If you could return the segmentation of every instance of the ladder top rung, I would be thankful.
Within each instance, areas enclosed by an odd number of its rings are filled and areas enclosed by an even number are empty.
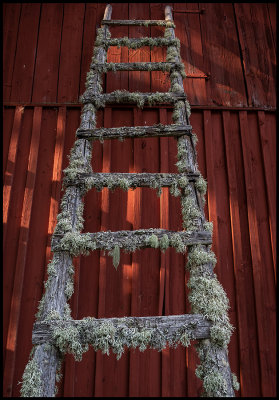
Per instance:
[[[192,125],[174,125],[176,124],[167,125],[157,124],[159,125],[147,126],[124,127],[118,128],[106,128],[84,129],[79,128],[76,132],[76,136],[80,138],[95,139],[95,140],[99,139],[132,138],[152,137],[157,136],[163,137],[180,136],[187,135],[191,134],[192,129]]]
[[[70,326],[76,327],[76,326],[87,328],[87,330],[89,325],[91,329],[97,328],[103,324],[112,324],[120,332],[124,327],[128,329],[137,329],[140,331],[143,329],[158,329],[162,332],[165,332],[167,341],[172,341],[179,330],[184,331],[186,330],[191,339],[201,339],[210,338],[210,327],[212,326],[212,322],[206,319],[201,314],[186,314],[182,315],[157,316],[139,317],[107,318],[94,319],[96,318],[91,317],[80,320],[57,320],[35,322],[32,334],[32,344],[40,344],[48,341],[52,341],[52,335],[55,328],[66,328]]]
[[[160,20],[103,20],[102,19],[101,24],[106,25],[125,25],[146,26],[150,25],[157,26],[163,26],[170,25],[170,22],[172,21]]]

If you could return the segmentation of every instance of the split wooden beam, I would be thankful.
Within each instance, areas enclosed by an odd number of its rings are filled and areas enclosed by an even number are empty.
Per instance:
[[[162,239],[165,234],[168,237],[169,247],[175,247],[178,245],[177,240],[179,240],[179,244],[183,246],[184,251],[186,251],[186,247],[195,244],[203,244],[207,245],[212,244],[212,237],[210,231],[171,231],[164,229],[151,228],[149,229],[142,229],[131,231],[127,230],[117,231],[103,231],[92,233],[82,233],[79,236],[83,250],[92,250],[92,243],[94,243],[94,250],[99,249],[109,251],[118,246],[126,251],[133,251],[140,248],[146,248],[155,247],[154,243],[150,240],[153,235],[156,236],[158,241]],[[56,234],[52,236],[51,249],[53,251],[61,251],[68,250],[67,247],[71,245],[71,240],[75,240],[75,237],[71,238],[65,247],[62,240],[64,236],[63,234]],[[157,247],[159,247],[159,241]]]
[[[210,338],[210,328],[213,323],[198,314],[186,314],[184,315],[154,316],[144,317],[105,318],[99,319],[90,318],[90,329],[94,330],[104,323],[109,323],[117,328],[116,335],[117,338],[117,332],[121,332],[122,328],[136,329],[140,330],[145,329],[157,329],[163,333],[168,342],[173,340],[179,330],[185,329],[191,339],[203,339]],[[41,344],[48,342],[53,344],[52,332],[58,327],[62,328],[82,326],[86,324],[86,319],[82,320],[57,320],[36,322],[34,325],[32,335],[32,342],[34,345]]]
[[[190,135],[192,131],[192,125],[177,125],[173,124],[171,125],[164,125],[142,126],[129,127],[113,128],[85,129],[80,129],[80,128],[76,131],[76,135],[78,138],[95,139],[93,140],[102,139],[116,139],[122,137],[123,139],[128,138],[156,137],[166,137],[177,136]]]

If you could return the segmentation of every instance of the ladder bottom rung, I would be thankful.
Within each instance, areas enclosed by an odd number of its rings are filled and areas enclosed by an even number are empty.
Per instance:
[[[99,328],[104,324],[112,326],[116,328],[115,335],[123,333],[123,329],[129,329],[125,334],[130,335],[134,332],[150,331],[152,341],[152,332],[155,336],[160,331],[163,335],[165,340],[170,343],[178,341],[180,337],[178,333],[181,332],[181,334],[186,333],[189,339],[203,339],[210,338],[210,328],[212,323],[199,314],[186,314],[182,315],[157,316],[139,317],[109,318],[96,319],[91,317],[80,320],[61,320],[57,319],[49,321],[35,322],[32,334],[32,344],[40,344],[53,341],[53,332],[55,328],[66,328],[72,326],[86,329],[95,330]]]
[[[176,124],[167,125],[157,124],[159,125],[147,126],[124,127],[116,128],[109,128],[87,129],[78,129],[75,135],[79,138],[93,139],[97,140],[112,139],[139,138],[146,137],[156,137],[154,136],[164,137],[190,135],[192,131],[192,125],[174,125]]]

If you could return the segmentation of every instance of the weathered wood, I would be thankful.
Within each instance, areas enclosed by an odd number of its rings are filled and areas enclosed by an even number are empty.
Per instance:
[[[166,25],[166,21],[164,20],[110,20],[108,21],[102,20],[102,24],[107,25],[130,25],[141,26],[141,25],[145,26],[149,25],[158,26],[164,26]]]
[[[120,330],[124,327],[140,329],[158,329],[165,334],[167,341],[172,340],[178,329],[186,329],[192,339],[204,339],[210,337],[210,328],[212,323],[199,314],[186,314],[184,315],[154,316],[142,317],[107,318],[93,319],[90,323],[90,328],[92,325],[92,330],[104,323],[110,323]],[[53,343],[52,334],[55,328],[59,327],[76,326],[83,326],[83,320],[53,320],[51,321],[43,321],[35,323],[32,334],[32,343],[34,344]]]
[[[154,247],[149,241],[152,235],[155,235],[159,240],[162,239],[163,235],[167,235],[169,240],[169,247],[175,247],[175,243],[171,241],[176,237],[179,236],[184,246],[188,246],[201,243],[208,245],[212,243],[211,233],[207,231],[199,231],[195,232],[185,231],[170,231],[163,229],[149,228],[151,229],[142,229],[131,231],[126,230],[111,232],[112,231],[105,231],[93,233],[81,234],[80,237],[84,240],[83,249],[87,249],[90,250],[90,242],[95,242],[95,249],[100,249],[108,251],[113,250],[116,245],[128,251],[133,251],[134,249],[143,248]],[[61,240],[63,239],[63,235],[53,234],[51,246],[52,251],[60,251],[65,250],[61,244]],[[85,239],[90,235],[90,240]]]
[[[94,70],[98,70],[103,71],[103,70],[116,71],[170,71],[180,66],[180,63],[162,62],[134,62],[132,63],[98,63],[100,64],[92,63],[90,67],[90,68]]]
[[[79,128],[76,132],[76,136],[79,138],[96,139],[113,139],[121,137],[123,138],[132,138],[151,137],[155,136],[162,137],[178,136],[187,135],[191,134],[192,126],[190,125],[163,125],[159,124],[161,125],[145,126],[126,127],[116,128],[83,129]]]
[[[156,92],[157,98],[155,97],[155,93],[150,92],[143,93],[139,92],[117,91],[114,92],[101,94],[97,96],[94,91],[88,91],[82,96],[81,103],[92,103],[96,105],[96,107],[103,107],[107,104],[120,103],[128,103],[135,104],[133,103],[143,102],[148,104],[146,105],[150,105],[152,98],[152,105],[154,104],[173,103],[180,100],[185,100],[186,98],[185,94],[178,94],[170,92]]]
[[[130,188],[134,189],[138,187],[150,187],[157,189],[160,187],[170,187],[174,184],[177,184],[179,187],[179,180],[186,177],[190,181],[194,181],[201,175],[197,174],[193,174],[157,173],[93,173],[89,174],[83,173],[79,173],[76,177],[72,179],[67,177],[64,180],[64,186],[78,186],[84,184],[89,177],[90,179],[90,186],[99,188],[108,187],[113,183],[113,189],[119,187],[127,190],[128,188],[123,186],[123,179],[125,179],[127,184]]]
[[[132,48],[137,48],[145,46],[177,46],[177,42],[178,43],[176,39],[172,39],[161,37],[156,37],[152,38],[152,37],[130,38],[125,37],[123,38],[103,39],[102,42],[103,46],[107,48],[111,46],[122,46]]]

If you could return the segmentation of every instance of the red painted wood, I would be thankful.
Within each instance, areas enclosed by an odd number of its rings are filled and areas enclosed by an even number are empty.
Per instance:
[[[255,302],[253,290],[252,263],[251,258],[246,204],[245,191],[245,179],[243,175],[243,163],[241,155],[241,147],[237,114],[223,111],[223,123],[226,152],[230,212],[232,239],[236,296],[237,314],[237,329],[239,344],[234,343],[234,348],[239,348],[239,356],[240,364],[234,371],[239,378],[240,386],[240,395],[246,397],[259,397],[261,392],[260,389],[260,373],[258,363],[257,334],[256,327]]]
[[[269,18],[271,26],[272,31],[272,35],[275,49],[276,47],[276,3],[267,3]]]
[[[268,224],[266,215],[263,216],[265,205],[265,200],[259,190],[259,182],[263,180],[261,169],[257,155],[257,148],[258,142],[256,126],[253,120],[248,121],[247,112],[239,112],[241,136],[243,151],[248,213],[250,238],[253,267],[254,284],[256,299],[257,324],[260,354],[261,377],[261,384],[262,396],[271,396],[275,389],[275,321],[275,310],[274,308],[275,300],[274,296],[275,292],[272,263],[264,261],[268,258],[268,251],[270,247],[269,235],[264,236],[264,225]],[[272,268],[272,274],[269,272]]]
[[[14,4],[12,8],[8,3],[4,3],[3,6],[3,60],[6,60],[3,64],[3,101],[10,101],[10,96],[12,81],[13,71],[15,56],[17,40],[21,10],[21,4]]]
[[[83,35],[82,44],[81,67],[80,85],[79,90],[79,95],[83,94],[85,90],[85,86],[86,76],[89,70],[91,61],[93,54],[93,50],[96,34],[96,29],[99,22],[103,18],[104,10],[104,5],[99,3],[85,3],[85,14]]]
[[[252,106],[257,106],[261,105],[274,106],[276,105],[275,79],[276,75],[275,68],[276,63],[275,56],[275,49],[270,25],[268,12],[266,4],[251,3],[235,3],[235,9],[241,49],[243,54],[245,78],[246,79],[248,94],[248,103]]]
[[[201,32],[203,44],[203,51],[205,71],[210,72],[210,78],[207,85],[207,104],[223,105],[230,106],[246,106],[247,102],[239,49],[239,45],[237,41],[237,34],[235,25],[233,5],[230,3],[199,3],[200,8],[204,8],[205,12],[200,15]]]
[[[272,145],[272,139],[276,135],[270,135],[270,131],[268,126],[266,123],[265,113],[259,110],[258,115],[258,120],[263,158],[264,171],[265,175],[265,179],[267,190],[267,194],[269,217],[270,233],[271,237],[272,251],[274,267],[275,281],[276,279],[276,269],[275,267],[276,263],[275,259],[276,245],[276,192],[275,194],[276,189],[275,182],[276,182],[275,175],[275,165],[274,161],[275,157],[275,146]],[[270,154],[274,154],[273,158]]]
[[[79,96],[79,88],[82,40],[85,5],[84,3],[65,3],[63,7],[64,7],[62,36],[61,41],[60,60],[59,69],[58,88],[57,101],[69,103],[70,102],[77,101]]]
[[[19,320],[17,352],[15,366],[16,364],[13,388],[13,396],[19,396],[20,386],[16,384],[22,380],[22,375],[32,347],[31,341],[33,324],[35,320],[35,314],[37,310],[38,303],[42,296],[44,276],[45,258],[48,236],[47,232],[48,228],[50,201],[52,170],[57,120],[57,111],[50,109],[43,109],[42,116],[40,136],[40,141],[36,173],[36,182],[34,187],[31,218],[29,226],[29,236],[26,257],[20,318]],[[29,133],[31,130],[28,124],[25,129]],[[25,114],[34,111],[26,109]],[[30,144],[26,138],[25,132],[25,138],[30,148]],[[25,166],[22,171],[27,171]],[[24,138],[24,130],[22,133]],[[21,176],[20,180],[24,180]]]
[[[176,26],[175,32],[181,43],[181,56],[185,66],[186,75],[202,75],[207,74],[208,70],[205,70],[200,22],[200,15],[191,13],[174,13],[173,13]],[[207,93],[206,89],[211,83],[203,78],[195,78],[187,77],[184,81],[184,89],[191,105],[198,105],[207,104]],[[184,11],[187,10],[198,10],[199,6],[198,3],[174,3],[174,10]]]
[[[229,347],[231,366],[241,380],[241,396],[256,397],[274,393],[274,334],[273,315],[275,307],[274,238],[271,234],[273,218],[271,181],[274,174],[276,137],[274,112],[257,113],[247,110],[247,121],[239,123],[239,111],[221,114],[218,110],[211,114],[211,130],[213,141],[212,171],[208,164],[207,131],[203,124],[203,110],[192,109],[191,123],[198,136],[198,163],[203,176],[218,183],[215,192],[218,225],[214,227],[214,246],[219,247],[221,262],[218,272],[233,304],[237,319],[231,321],[237,327]],[[4,8],[4,69],[13,97],[7,99],[14,104],[53,94],[58,87],[63,98],[60,103],[75,101],[83,91],[85,78],[93,51],[96,25],[100,23],[105,7],[104,3],[71,5],[37,4],[16,5],[5,3]],[[150,248],[150,257],[143,251],[135,253],[131,265],[130,254],[122,255],[118,271],[114,270],[110,258],[104,257],[105,273],[100,264],[100,251],[81,259],[80,270],[72,305],[75,317],[106,315],[140,315],[181,313],[190,311],[184,277],[185,258],[171,249],[166,252],[170,268],[163,268],[160,253]],[[53,107],[43,108],[38,159],[29,228],[22,296],[18,325],[14,375],[11,395],[19,396],[19,385],[31,348],[31,333],[38,302],[42,295],[46,261],[51,255],[49,249],[50,231],[54,228],[60,191],[61,156],[63,152],[62,169],[68,165],[67,155],[75,139],[75,130],[78,126],[80,109],[68,107],[66,113],[60,109],[58,119],[58,104],[54,102]],[[192,345],[187,351],[180,347],[160,354],[129,352],[117,363],[113,357],[96,355],[91,349],[80,364],[68,357],[65,365],[65,378],[59,389],[59,396],[90,396],[98,392],[107,396],[147,395],[199,396],[201,385],[194,372],[198,359]],[[238,76],[235,71],[241,63],[236,21],[231,4],[219,5],[207,3],[205,14],[175,13],[176,34],[181,40],[181,52],[186,67],[215,73],[215,82],[188,78],[185,83],[191,102],[209,107],[212,97],[218,104],[238,106],[236,100],[244,98],[243,83],[246,78],[241,68]],[[7,340],[8,321],[14,318],[10,311],[19,246],[20,228],[33,121],[33,106],[26,107],[20,122],[14,106],[4,108],[3,160],[5,172],[12,166],[13,184],[10,188],[4,263],[4,346]],[[109,196],[109,214],[102,217],[107,227],[142,227],[146,224],[159,227],[166,215],[160,209],[160,201],[153,190],[137,189],[128,193],[117,191]],[[115,170],[140,172],[145,168],[158,172],[164,167],[166,149],[164,142],[168,141],[167,157],[170,172],[176,172],[176,139],[148,139],[114,144],[109,161]],[[267,82],[274,76],[275,4],[240,5],[252,8],[251,15],[246,11],[243,23],[248,49],[241,55],[257,61],[259,66],[271,65]],[[119,72],[107,78],[107,90],[122,89],[154,91],[168,86],[163,73],[135,73]],[[164,4],[114,3],[112,18],[164,18]],[[133,120],[131,108],[118,106],[111,111],[111,126],[156,123],[160,121],[159,111],[151,110],[136,111]],[[101,194],[92,189],[85,197],[85,232],[101,230]],[[128,52],[133,61],[150,61],[149,48],[136,51],[115,47],[110,50],[109,61],[128,61]],[[255,81],[251,78],[250,89],[257,99],[262,98],[261,107],[270,106],[271,89],[260,73]],[[169,209],[168,222],[170,229],[177,230],[181,225],[180,200],[168,195]],[[113,36],[162,34],[163,28],[134,28],[120,27],[111,29]],[[94,143],[92,164],[95,171],[102,171],[103,144]],[[56,59],[61,44],[59,82],[53,73],[48,72],[47,61]],[[13,165],[7,164],[9,147],[16,128],[18,135]],[[51,36],[56,30],[64,33],[50,46],[48,39],[47,14],[50,18]],[[259,47],[250,40],[250,31],[256,25],[264,27],[256,35]],[[53,9],[65,8],[64,22],[59,24]],[[204,102],[199,103],[202,89],[198,84],[211,87]],[[151,60],[159,59],[166,49],[158,48],[151,53]],[[173,4],[184,11],[203,4]],[[104,124],[101,110],[98,114],[98,127]],[[141,264],[151,260],[152,272]],[[216,227],[221,232],[222,240],[215,238]],[[64,124],[65,128],[64,144],[60,142]],[[227,275],[222,274],[224,260],[227,267]],[[167,121],[171,122],[170,107],[167,111]],[[258,60],[263,51],[267,60]],[[99,282],[110,290],[105,292]],[[134,168],[130,158],[134,154]],[[162,108],[161,122],[165,118]]]
[[[24,111],[24,107],[18,106],[15,111],[14,118],[13,126],[10,140],[8,154],[6,163],[5,168],[4,184],[3,193],[3,221],[4,225],[3,234],[3,243],[5,244],[7,228],[8,217],[9,213],[10,201],[11,193],[13,182],[15,169],[18,150],[19,135],[20,133],[22,116]]]
[[[32,90],[35,63],[36,59],[37,43],[39,25],[40,11],[41,6],[38,2],[34,4],[30,3],[23,3],[21,7],[21,11],[17,42],[15,59],[14,63],[10,101],[23,101],[30,102],[32,97]],[[33,29],[30,29],[31,25]]]
[[[25,269],[26,256],[30,222],[36,173],[38,156],[38,152],[40,140],[40,129],[42,113],[42,108],[35,108],[33,118],[32,133],[28,163],[26,182],[25,188],[20,226],[20,230],[14,282],[12,295],[10,316],[7,341],[7,350],[4,374],[4,381],[5,385],[4,390],[5,395],[9,395],[11,394],[15,363],[17,340],[19,318],[23,287],[23,281]]]
[[[34,81],[32,95],[32,102],[55,102],[57,99],[57,84],[59,68],[59,63],[61,39],[61,33],[63,22],[63,3],[47,3],[42,4],[37,49],[36,62],[34,74]]]

